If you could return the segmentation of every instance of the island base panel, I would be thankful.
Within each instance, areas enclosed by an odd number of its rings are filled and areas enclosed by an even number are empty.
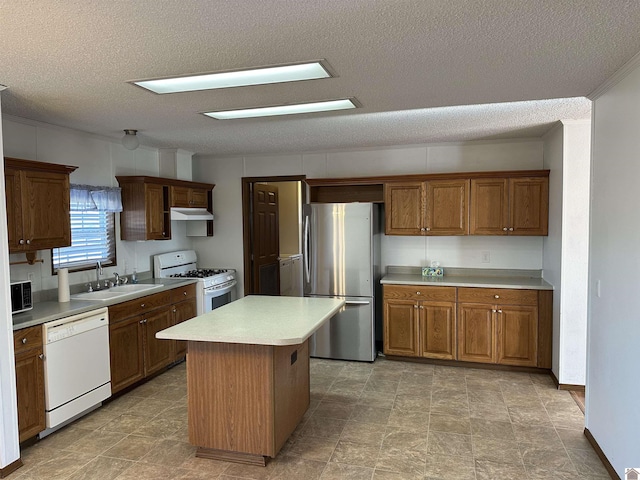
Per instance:
[[[189,342],[187,362],[189,437],[191,443],[199,447],[198,455],[208,458],[214,458],[243,463],[265,464],[256,457],[265,456],[274,457],[298,424],[309,406],[309,365],[308,342],[299,345],[283,346],[232,344],[209,342]],[[239,453],[234,461],[229,457]]]

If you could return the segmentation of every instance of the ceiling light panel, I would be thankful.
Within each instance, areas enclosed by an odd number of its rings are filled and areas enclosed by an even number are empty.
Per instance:
[[[327,101],[299,104],[274,106],[211,112],[205,112],[202,114],[216,119],[223,120],[249,118],[272,116],[323,112],[358,108],[353,98]]]
[[[188,76],[137,81],[133,81],[134,84],[159,94],[163,94],[235,87],[256,85],[280,83],[323,78],[328,78],[333,76],[321,62],[316,62],[265,67],[243,70],[229,71]]]

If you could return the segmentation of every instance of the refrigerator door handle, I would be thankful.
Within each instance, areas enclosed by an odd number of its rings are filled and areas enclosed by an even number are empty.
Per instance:
[[[305,216],[304,233],[304,240],[303,244],[304,250],[304,262],[306,283],[310,282],[310,247],[310,231],[309,216]]]
[[[369,305],[370,303],[370,301],[363,300],[365,301],[345,301],[345,304],[346,306],[351,305]]]

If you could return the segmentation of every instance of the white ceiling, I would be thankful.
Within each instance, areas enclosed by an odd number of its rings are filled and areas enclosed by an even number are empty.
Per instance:
[[[138,129],[142,144],[162,148],[180,148],[197,153],[219,155],[321,150],[478,139],[541,136],[558,119],[589,118],[590,102],[585,98],[640,50],[640,1],[633,0],[142,0],[3,0],[0,4],[0,83],[10,87],[1,94],[4,113],[119,139],[124,128]],[[338,77],[285,84],[175,94],[158,96],[126,82],[132,80],[311,60],[326,59]],[[222,121],[206,118],[197,112],[340,98],[355,96],[364,107],[354,111],[261,119]]]

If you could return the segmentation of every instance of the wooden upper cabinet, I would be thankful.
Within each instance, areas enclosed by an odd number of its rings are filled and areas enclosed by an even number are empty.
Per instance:
[[[181,186],[171,186],[171,207],[189,207],[208,208],[208,195],[206,189],[185,187]]]
[[[470,234],[475,235],[505,235],[542,236],[548,234],[548,177],[489,178],[471,179],[471,203]]]
[[[454,180],[436,180],[424,182],[394,182],[385,184],[385,233],[389,235],[467,235],[468,231],[469,179]]]
[[[464,179],[462,180],[436,180],[426,182],[425,223],[425,235],[467,235],[469,231],[469,192],[470,180]]]
[[[122,240],[162,240],[171,239],[171,207],[194,207],[205,208],[211,212],[211,191],[215,185],[181,180],[146,176],[116,176],[122,191],[123,210],[120,215]],[[207,233],[208,237],[213,235],[213,222],[208,220]]]
[[[69,174],[78,167],[74,167],[15,159],[5,158],[5,176],[9,252],[32,251],[67,246],[71,245]]]
[[[424,182],[401,182],[399,183],[389,183],[385,184],[385,233],[388,235],[421,235],[424,227],[424,211],[423,207],[424,195]]]

